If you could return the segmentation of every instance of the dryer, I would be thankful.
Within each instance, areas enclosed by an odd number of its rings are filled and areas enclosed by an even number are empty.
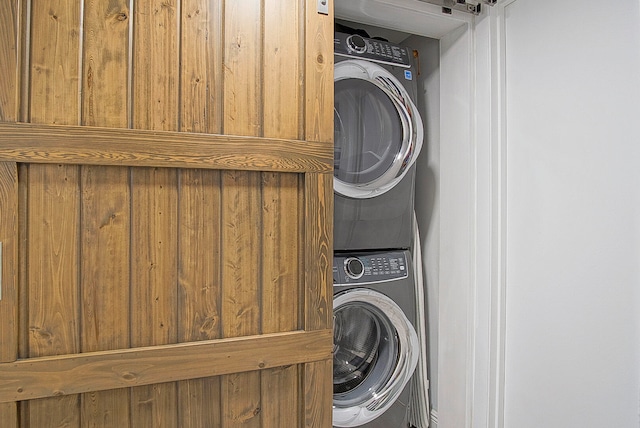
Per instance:
[[[333,374],[333,427],[396,428],[407,428],[411,380],[418,361],[419,347],[415,326],[414,280],[409,251],[343,253],[334,257],[333,273],[334,283],[333,317],[334,321]]]
[[[334,251],[409,248],[411,243],[414,199],[415,161],[422,147],[424,131],[422,120],[416,106],[417,85],[414,53],[411,49],[384,41],[365,37],[361,35],[336,32],[334,40],[335,63],[334,80]]]

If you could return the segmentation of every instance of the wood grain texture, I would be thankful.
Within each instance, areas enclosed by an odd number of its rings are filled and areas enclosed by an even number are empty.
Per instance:
[[[263,172],[262,176],[263,210],[263,221],[262,254],[271,256],[263,257],[262,280],[262,333],[293,330],[303,326],[299,316],[303,310],[303,290],[301,262],[304,254],[302,224],[304,192],[299,175]],[[285,2],[273,0],[265,0],[264,5],[263,66],[263,132],[265,136],[283,138],[297,138],[302,135],[303,107],[303,35],[300,24],[303,2],[299,1]],[[299,366],[286,366],[261,372],[261,395],[262,427],[269,428],[300,426],[300,386]]]
[[[31,166],[30,171],[28,237],[28,315],[29,341],[28,355],[32,357],[78,352],[79,346],[78,237],[79,218],[78,185],[78,166],[51,165]],[[30,7],[31,19],[31,45],[27,47],[29,54],[29,120],[36,123],[78,125],[80,116],[79,88],[80,76],[80,48],[81,3],[62,0],[53,0],[45,7]],[[79,398],[72,396],[37,400],[28,405],[27,423],[31,426],[59,426],[79,423]]]
[[[133,112],[133,127],[140,129],[168,130],[177,131],[179,122],[178,99],[179,70],[178,31],[180,19],[177,0],[150,0],[135,2],[134,15],[133,66],[132,86]]]
[[[0,281],[2,288],[2,294],[0,302],[0,362],[8,362],[15,361],[18,356],[18,281],[17,275],[18,269],[18,182],[17,167],[16,163],[0,162],[0,217],[0,241],[2,245],[2,258],[0,258]],[[18,428],[19,419],[18,418],[17,403],[0,403],[0,420],[3,426],[10,428]]]
[[[32,7],[32,27],[38,31],[32,31],[30,55],[31,62],[30,75],[31,112],[30,121],[37,123],[60,124],[78,124],[80,114],[79,95],[80,31],[80,2],[63,0],[51,0],[46,7]]]
[[[180,170],[180,179],[179,282],[179,342],[212,339],[221,337],[221,275],[220,254],[221,206],[220,171],[190,170]],[[180,106],[181,117],[180,126],[181,131],[203,133],[220,133],[222,129],[222,61],[223,1],[183,0],[181,17]],[[221,427],[221,395],[220,376],[182,381],[178,385],[179,427]]]
[[[223,73],[224,85],[224,133],[230,135],[241,135],[258,136],[262,135],[262,92],[261,88],[262,76],[262,31],[262,17],[261,0],[239,0],[235,1],[225,1],[224,42]]]
[[[132,221],[131,240],[132,244],[131,295],[131,346],[135,347],[167,344],[177,342],[177,262],[177,171],[173,169],[135,168],[132,172]],[[143,426],[175,426],[177,414],[175,403],[176,387],[173,383],[135,388],[132,392],[132,418]],[[166,407],[166,400],[173,400],[174,405]]]
[[[328,174],[305,174],[305,233],[305,288],[306,294],[305,329],[309,330],[316,329],[330,328],[332,323],[333,306],[332,281],[333,251],[332,243],[333,217],[333,176]]]
[[[331,328],[333,308],[332,301],[333,211],[333,176],[329,173],[320,174],[308,173],[305,177],[305,238],[304,242],[305,254],[305,329],[309,330],[327,328]],[[318,15],[313,7],[306,7],[305,12],[305,140],[324,142],[333,149],[333,3],[329,2],[330,10],[328,16]],[[305,364],[303,381],[304,427],[332,427],[332,360],[328,359],[317,363]]]
[[[23,162],[164,167],[289,172],[331,172],[333,168],[333,148],[324,143],[317,142],[255,137],[218,135],[141,130],[132,130],[70,126],[55,126],[0,123],[0,160]]]
[[[222,329],[223,337],[245,336],[260,333],[261,309],[260,305],[261,285],[261,263],[260,259],[262,219],[261,210],[260,173],[222,172],[222,179],[222,246],[223,250],[222,265],[222,288],[223,292],[222,307],[223,324]]]
[[[261,309],[260,303],[261,287],[261,215],[260,173],[244,172],[223,172],[222,177],[223,192],[222,233],[222,246],[223,250],[222,267],[222,305],[223,337],[245,336],[260,333]],[[245,427],[259,426],[260,392],[260,374],[255,372],[223,376],[222,381],[222,413],[224,426]]]
[[[156,345],[177,342],[177,320],[177,171],[172,169],[136,168],[132,171],[133,195],[133,217],[132,244],[134,249],[132,275],[132,346]],[[132,128],[177,131],[179,127],[179,57],[180,3],[176,0],[151,0],[134,4],[133,68],[132,75]],[[177,386],[174,382],[134,388],[132,392],[132,418],[139,426],[172,427],[177,426]],[[175,153],[182,150],[174,148]]]
[[[129,337],[130,199],[128,168],[84,165],[81,170],[82,196],[82,263],[81,267],[82,291],[82,348],[83,352],[123,348],[129,347]],[[120,0],[105,2],[94,0],[84,3],[83,59],[82,124],[87,125],[123,128],[129,125],[129,96],[128,92],[130,11],[128,1]],[[86,393],[81,396],[81,415],[84,424],[93,427],[129,426],[130,422],[130,391],[125,389]]]
[[[130,301],[129,296],[130,242],[130,196],[128,168],[116,167],[86,166],[81,168],[81,210],[82,214],[80,271],[81,275],[81,322],[82,326],[81,349],[85,352],[129,348]],[[83,421],[93,427],[125,426],[129,424],[129,390],[114,390],[84,394],[81,399]]]
[[[302,205],[301,191],[298,176],[291,174],[262,174],[262,254],[271,256],[262,258],[262,289],[262,332],[267,333],[299,329],[302,323],[298,317],[301,299],[304,295],[300,281],[300,264],[302,233],[299,222]]]
[[[0,243],[1,247],[0,272],[0,362],[6,362],[15,361],[18,356],[18,253],[18,179],[17,164],[9,162],[0,162],[0,199],[3,203],[0,207]]]
[[[128,76],[129,26],[131,22],[128,0],[118,0],[106,2],[97,0],[92,0],[84,2],[83,61],[82,123],[86,125],[99,126],[126,127],[128,123]]]
[[[304,414],[305,418],[303,426],[309,428],[325,427],[328,428],[332,427],[333,377],[333,362],[331,358],[326,360],[310,363],[304,365],[304,381],[305,409]]]
[[[223,1],[212,2],[207,0],[182,0],[182,24],[180,73],[181,77],[181,91],[180,95],[181,115],[180,129],[187,132],[222,133],[222,111],[223,107],[222,86],[222,59]]]
[[[329,2],[330,12],[328,16],[318,14],[313,6],[306,8],[305,45],[305,140],[327,142],[333,150],[333,122],[334,94],[333,87],[334,83],[333,76],[334,63],[333,46],[333,2]]]
[[[184,428],[220,427],[222,419],[220,406],[221,396],[220,377],[211,377],[178,382],[178,401],[180,408],[178,426]]]
[[[18,14],[19,4],[18,0],[6,0],[0,3],[0,75],[3,79],[0,79],[0,122],[5,121],[16,121],[18,117],[18,106],[19,88],[17,84],[18,72],[17,66],[18,62]]]
[[[16,67],[13,95],[7,79],[0,83],[0,100],[13,100],[14,115],[0,114],[0,121],[31,120],[32,124],[0,123],[0,161],[18,162],[19,250],[21,361],[0,363],[0,390],[6,385],[5,401],[30,400],[0,407],[0,415],[18,413],[25,426],[262,426],[331,426],[330,374],[331,370],[331,294],[328,285],[331,252],[332,170],[332,17],[320,16],[302,0],[250,0],[228,1],[184,0],[88,0],[81,2],[54,0],[43,8],[31,0],[12,0],[0,8],[0,22],[15,13],[14,28],[0,27],[1,50],[14,32],[23,38],[13,41],[15,64],[0,62],[0,70]]]
[[[327,329],[310,332],[300,331],[158,346],[27,359],[9,363],[0,363],[0,402],[7,402],[132,386],[143,385],[267,369],[324,360],[331,356],[332,331]]]
[[[178,341],[183,342],[213,339],[222,337],[221,306],[221,269],[220,262],[221,248],[220,244],[221,212],[220,172],[208,170],[180,170],[179,237],[179,259],[178,263],[179,281],[179,320]],[[179,427],[192,427],[220,426],[220,377],[188,380],[178,383]]]
[[[298,138],[303,117],[302,92],[304,79],[302,73],[303,60],[300,54],[302,47],[300,28],[300,10],[303,4],[299,1],[264,0],[264,25],[263,48],[264,53],[263,80],[263,132],[264,136],[283,138]]]
[[[19,421],[18,414],[17,403],[13,402],[7,403],[0,403],[0,422],[1,420],[4,428],[19,428]]]
[[[79,226],[79,179],[77,166],[52,165],[31,165],[29,173],[28,217],[28,299],[29,357],[37,357],[75,353],[80,351],[78,314],[79,304],[78,264],[79,258],[78,238]],[[55,426],[79,418],[79,401],[77,395],[35,401],[29,405],[31,426],[43,426],[51,423]]]
[[[288,365],[270,370],[266,370],[262,372],[261,387],[262,394],[261,398],[262,428],[300,427],[300,382],[299,365]]]
[[[223,298],[222,303],[223,335],[227,337],[241,336],[260,333],[261,309],[260,303],[261,287],[261,208],[260,173],[235,171],[222,173],[223,204],[222,243],[224,251],[222,261]],[[223,77],[223,130],[225,134],[257,136],[262,136],[262,44],[262,0],[241,0],[232,2],[224,2]],[[221,381],[223,426],[228,427],[260,427],[260,372],[224,375]]]
[[[79,229],[79,199],[78,166],[50,165],[38,166],[32,165],[30,169],[29,208],[28,264],[30,333],[29,356],[34,357],[72,353],[80,351],[77,313],[78,307],[78,268],[79,252],[77,236]]]
[[[221,316],[221,274],[220,257],[222,249],[220,244],[221,212],[220,172],[204,170],[180,170],[179,237],[178,268],[179,276],[179,321],[178,342],[214,339],[222,337]]]

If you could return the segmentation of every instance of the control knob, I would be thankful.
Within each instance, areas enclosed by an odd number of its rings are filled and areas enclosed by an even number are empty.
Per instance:
[[[364,266],[361,260],[355,257],[350,257],[344,260],[344,265],[345,271],[348,277],[352,279],[358,279],[362,277],[364,273]]]
[[[350,35],[346,40],[348,50],[353,53],[365,53],[367,49],[367,44],[364,38],[358,35]]]

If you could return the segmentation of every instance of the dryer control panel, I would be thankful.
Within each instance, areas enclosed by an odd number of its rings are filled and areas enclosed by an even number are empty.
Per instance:
[[[396,252],[368,253],[357,253],[346,255],[337,255],[334,257],[333,272],[333,279],[334,285],[345,285],[375,283],[403,279],[408,278],[408,265],[405,252],[398,251]]]
[[[369,61],[376,62],[408,68],[412,65],[410,53],[408,48],[396,45],[388,42],[375,39],[366,38],[356,34],[348,34],[336,32],[334,36],[334,51],[335,55],[364,59]]]

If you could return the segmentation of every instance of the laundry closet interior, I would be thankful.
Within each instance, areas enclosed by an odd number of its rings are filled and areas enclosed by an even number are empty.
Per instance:
[[[414,50],[416,59],[417,107],[424,126],[424,139],[421,152],[416,161],[415,192],[415,211],[419,233],[419,244],[413,243],[413,254],[419,245],[421,252],[425,307],[431,425],[437,425],[439,408],[442,402],[447,421],[453,421],[449,415],[464,414],[468,371],[468,340],[471,266],[473,189],[475,153],[472,141],[474,121],[472,55],[473,49],[473,12],[448,9],[436,4],[418,1],[335,1],[336,31],[359,30],[371,38],[378,38]],[[341,220],[341,206],[336,201],[336,232]],[[340,119],[336,116],[336,142],[339,138]],[[340,237],[336,235],[334,239],[340,251]],[[491,6],[481,3],[478,8]]]

